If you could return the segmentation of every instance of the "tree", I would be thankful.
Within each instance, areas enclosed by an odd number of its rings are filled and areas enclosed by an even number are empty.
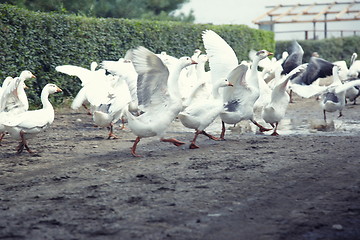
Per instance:
[[[7,3],[31,10],[36,11],[71,13],[94,17],[117,18],[141,19],[164,20],[192,22],[196,19],[195,18],[192,10],[187,14],[181,13],[175,16],[174,11],[180,8],[185,3],[189,2],[189,0],[46,0],[48,1],[40,0],[0,0],[0,3]]]

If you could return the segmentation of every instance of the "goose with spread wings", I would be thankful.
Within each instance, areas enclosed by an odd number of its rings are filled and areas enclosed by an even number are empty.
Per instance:
[[[14,78],[8,76],[4,81],[0,90],[0,119],[4,120],[13,115],[21,113],[27,111],[29,107],[29,102],[25,90],[26,86],[25,81],[36,77],[28,70],[23,70],[19,76]],[[0,143],[4,137],[6,132],[4,125],[0,124]]]
[[[73,109],[77,109],[82,106],[84,107],[89,115],[92,115],[92,110],[87,107],[86,104],[89,103],[92,105],[96,102],[102,102],[103,97],[102,96],[104,91],[106,91],[104,83],[107,82],[106,69],[96,69],[98,65],[97,62],[92,62],[90,65],[90,69],[84,68],[80,66],[72,65],[60,65],[55,68],[56,71],[66,74],[70,76],[75,76],[80,79],[82,88],[78,92],[73,101],[71,107]]]
[[[246,64],[241,64],[239,65],[237,57],[234,51],[225,40],[212,30],[205,30],[202,35],[203,42],[208,56],[212,79],[216,79],[227,78],[234,87],[232,88],[224,88],[222,93],[225,106],[223,111],[220,115],[222,122],[222,132],[219,138],[224,139],[225,129],[225,123],[231,124],[235,124],[243,120],[249,120],[255,124],[262,131],[266,131],[270,130],[260,125],[254,118],[254,105],[260,96],[259,77],[257,68],[259,61],[273,54],[266,50],[261,50],[256,53],[250,69]]]
[[[213,140],[221,140],[205,132],[205,130],[219,115],[223,109],[223,102],[222,97],[219,93],[219,88],[230,86],[234,86],[226,79],[220,79],[213,84],[212,93],[205,98],[201,93],[205,87],[205,83],[202,84],[195,89],[195,93],[192,94],[189,106],[186,107],[183,111],[179,113],[179,118],[182,123],[185,127],[190,128],[195,130],[195,134],[193,139],[189,147],[191,149],[195,149],[200,147],[196,144],[196,140],[199,134],[203,134]],[[197,97],[195,96],[200,93],[200,96]]]
[[[280,65],[275,71],[275,85],[271,93],[271,100],[267,105],[263,107],[262,112],[262,117],[266,123],[269,123],[273,128],[272,136],[276,136],[279,135],[277,131],[278,126],[280,121],[284,118],[288,105],[290,101],[290,97],[286,90],[287,90],[287,86],[290,79],[293,75],[305,70],[305,66],[301,65],[292,70],[289,74],[281,75],[283,69]]]
[[[141,156],[136,153],[137,146],[141,138],[159,136],[162,142],[170,142],[177,146],[185,143],[173,138],[164,138],[164,133],[173,120],[177,117],[179,113],[183,108],[183,104],[179,90],[178,81],[181,70],[185,67],[196,63],[189,57],[183,57],[177,60],[177,62],[167,67],[159,57],[145,47],[140,46],[132,50],[131,59],[138,74],[137,85],[137,93],[139,108],[143,113],[135,117],[129,110],[125,112],[128,121],[128,125],[130,129],[137,137],[131,149],[132,156]]]
[[[289,87],[295,93],[302,97],[308,98],[309,96],[313,96],[317,93],[325,88],[326,86],[319,86],[319,80],[330,77],[330,79],[333,74],[333,70],[334,64],[324,59],[316,57],[311,57],[308,63],[305,63],[303,66],[305,67],[305,71],[299,73],[292,76]]]

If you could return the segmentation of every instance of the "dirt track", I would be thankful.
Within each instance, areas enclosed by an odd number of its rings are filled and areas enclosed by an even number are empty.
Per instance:
[[[57,111],[53,127],[45,133],[29,141],[29,146],[39,154],[30,155],[26,152],[19,155],[15,153],[16,141],[6,137],[0,149],[0,239],[195,239],[272,239],[360,239],[360,158],[358,154],[360,145],[360,129],[348,130],[359,120],[360,106],[348,105],[344,111],[343,124],[333,132],[318,132],[314,130],[304,130],[300,133],[281,134],[286,130],[279,130],[281,136],[275,137],[248,132],[240,134],[235,131],[227,133],[227,141],[213,141],[200,136],[198,142],[200,149],[190,150],[187,145],[179,147],[159,142],[156,138],[144,139],[139,144],[137,152],[145,157],[139,158],[132,157],[129,149],[135,136],[127,130],[115,129],[120,139],[106,140],[107,130],[93,127],[90,116],[85,115],[84,111],[72,112],[65,110]],[[289,107],[287,116],[294,125],[311,119],[322,120],[322,114],[314,99],[297,101]],[[194,135],[186,131],[176,121],[168,134],[188,143]],[[328,119],[336,119],[336,114],[329,114]]]

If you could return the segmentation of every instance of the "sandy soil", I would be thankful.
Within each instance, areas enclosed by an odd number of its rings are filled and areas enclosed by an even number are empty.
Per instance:
[[[322,114],[318,104],[314,99],[298,100],[289,106],[287,117],[279,131],[281,135],[277,137],[245,131],[250,126],[243,123],[241,134],[238,127],[226,133],[227,141],[212,141],[200,135],[198,142],[200,149],[190,150],[187,145],[179,147],[159,142],[157,138],[144,139],[139,143],[138,152],[143,158],[133,158],[129,150],[135,137],[130,131],[115,129],[120,139],[106,140],[107,130],[94,127],[91,118],[82,110],[75,112],[65,109],[57,110],[56,117],[51,129],[28,142],[30,146],[38,154],[15,154],[17,141],[5,137],[0,150],[0,239],[182,239],[186,240],[253,239],[310,239],[360,239],[360,160],[359,153],[360,142],[358,125],[360,106],[347,105],[342,119],[334,124],[335,129],[328,132],[319,131],[309,126],[322,120]],[[192,140],[193,134],[175,121],[168,134],[186,142]],[[327,115],[329,119],[336,119],[337,113]],[[211,127],[210,132],[214,129],[220,130],[220,125]]]

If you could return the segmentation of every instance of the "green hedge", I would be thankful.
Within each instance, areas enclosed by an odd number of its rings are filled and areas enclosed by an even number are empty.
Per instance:
[[[352,36],[354,37],[334,38],[319,40],[309,40],[297,41],[303,47],[304,53],[303,62],[308,62],[313,52],[317,52],[320,56],[322,58],[331,62],[342,60],[344,60],[349,64],[351,56],[354,52],[359,53],[360,51],[360,36]],[[284,51],[291,51],[291,41],[278,41],[276,44],[276,53],[280,54]]]
[[[186,55],[191,55],[196,48],[204,50],[201,38],[201,32],[206,29],[212,29],[222,36],[234,49],[240,60],[248,59],[248,53],[250,49],[267,49],[274,52],[275,46],[274,36],[272,32],[252,29],[243,25],[204,25],[175,22],[164,22],[117,19],[90,18],[77,16],[35,12],[17,8],[9,5],[0,4],[0,44],[1,48],[0,57],[0,83],[7,76],[17,76],[22,70],[27,69],[31,71],[37,76],[36,80],[28,82],[29,88],[28,95],[32,106],[39,107],[39,97],[42,87],[48,82],[53,82],[59,85],[64,91],[63,96],[52,99],[58,104],[65,98],[73,97],[80,88],[80,81],[75,77],[69,77],[54,70],[57,65],[71,64],[89,68],[91,61],[114,60],[123,57],[128,49],[142,45],[155,52],[165,51],[169,54],[178,57]]]

